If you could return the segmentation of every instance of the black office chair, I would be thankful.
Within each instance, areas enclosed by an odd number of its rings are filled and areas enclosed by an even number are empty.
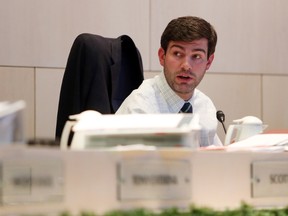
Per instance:
[[[131,92],[141,84],[144,78],[143,73],[143,68],[141,56],[132,39],[128,35],[123,35],[117,38],[107,38],[97,35],[83,33],[76,38],[72,46],[68,59],[61,87],[58,109],[56,131],[56,140],[60,139],[64,126],[70,115],[78,114],[86,110],[95,110],[103,114],[111,114],[115,113],[124,100]]]

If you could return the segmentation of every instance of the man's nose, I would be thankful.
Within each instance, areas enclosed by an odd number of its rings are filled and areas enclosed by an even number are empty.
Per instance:
[[[190,61],[188,60],[190,59],[185,58],[182,63],[182,69],[186,71],[188,71],[192,69],[192,65]]]

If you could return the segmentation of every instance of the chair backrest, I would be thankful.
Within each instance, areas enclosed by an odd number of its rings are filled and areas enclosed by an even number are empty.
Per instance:
[[[126,97],[141,84],[144,78],[143,73],[143,68],[141,56],[132,39],[128,35],[123,35],[117,38],[106,38],[98,35],[83,33],[76,38],[71,48],[68,59],[63,78],[60,93],[56,125],[56,140],[60,139],[64,126],[70,115],[78,114],[86,110],[95,110],[103,114],[111,114],[115,113]]]

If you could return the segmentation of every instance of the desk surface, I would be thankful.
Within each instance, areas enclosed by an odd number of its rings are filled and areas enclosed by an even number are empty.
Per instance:
[[[155,209],[175,206],[181,208],[186,207],[193,203],[199,206],[206,206],[218,209],[234,208],[238,207],[244,201],[254,206],[266,207],[277,206],[284,206],[288,205],[288,196],[278,197],[262,197],[255,198],[251,197],[251,165],[253,162],[270,161],[283,161],[288,162],[288,152],[247,152],[243,151],[239,152],[226,152],[222,150],[204,151],[192,151],[188,149],[178,148],[158,150],[108,151],[61,151],[57,149],[29,148],[20,148],[14,152],[10,149],[0,150],[0,163],[10,158],[18,166],[22,165],[24,161],[29,162],[35,160],[54,161],[60,159],[64,162],[65,169],[64,198],[62,203],[56,204],[64,209],[68,209],[73,213],[78,213],[84,210],[90,210],[101,214],[114,209],[125,209],[142,207]],[[119,190],[119,181],[117,167],[123,162],[132,161],[145,163],[149,164],[149,161],[172,161],[187,161],[190,165],[191,172],[189,173],[191,181],[191,185],[189,188],[191,196],[189,200],[160,200],[154,199],[121,201],[118,194]],[[49,206],[55,207],[56,203],[30,203],[24,205],[4,206],[0,206],[1,211],[9,213],[17,211],[21,212],[25,209],[34,208],[43,209]],[[37,170],[42,169],[33,161],[32,169],[36,166]],[[141,173],[143,167],[139,167],[138,171]]]

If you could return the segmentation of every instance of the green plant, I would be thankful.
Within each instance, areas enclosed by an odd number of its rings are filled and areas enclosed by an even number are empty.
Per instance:
[[[277,208],[271,209],[256,209],[249,205],[242,203],[240,207],[235,209],[227,209],[223,211],[212,209],[214,208],[202,207],[198,207],[192,204],[188,211],[181,211],[176,208],[171,208],[165,209],[159,212],[154,212],[154,211],[142,208],[129,210],[117,210],[108,212],[101,216],[288,216],[288,206],[284,208],[276,209]],[[79,216],[98,216],[94,212],[82,211]],[[64,212],[59,216],[73,216],[68,212]]]

